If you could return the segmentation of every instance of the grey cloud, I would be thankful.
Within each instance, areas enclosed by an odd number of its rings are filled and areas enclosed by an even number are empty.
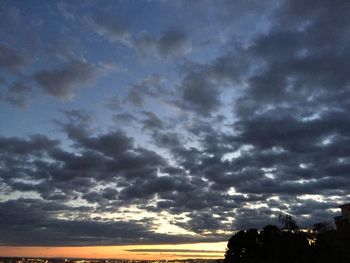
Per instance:
[[[1,19],[0,20],[0,27],[3,32],[14,30],[20,21],[21,17],[21,11],[16,7],[10,7],[6,8],[2,8],[0,15]]]
[[[60,122],[61,121],[56,121],[57,124],[68,128],[69,124],[73,125],[72,128],[78,126],[82,129],[87,129],[90,124],[91,124],[93,119],[93,115],[89,112],[82,110],[74,109],[72,110],[63,110],[62,112],[67,121],[66,123]],[[75,126],[73,124],[77,125]]]
[[[75,21],[76,19],[76,17],[72,11],[70,10],[68,5],[64,2],[60,2],[58,3],[57,4],[57,10],[61,13],[64,18],[68,20]]]
[[[136,41],[135,40],[135,45],[138,51],[143,57],[147,57],[150,51],[155,48],[156,44],[157,41],[155,37],[154,37],[150,34],[146,32],[141,32],[138,37]]]
[[[126,125],[130,125],[138,120],[135,116],[129,113],[119,113],[121,114],[117,114],[113,115],[113,118],[116,122],[118,124],[120,123]]]
[[[83,45],[81,41],[75,36],[71,35],[68,35],[64,33],[61,33],[56,36],[48,43],[43,48],[45,52],[45,59],[48,60],[53,60],[51,59],[59,60],[63,60],[63,61],[75,58],[78,47]]]
[[[119,97],[119,96],[116,95],[116,96],[109,97],[106,101],[104,105],[109,109],[112,110],[118,110],[122,109],[122,103]]]
[[[195,112],[199,116],[207,117],[211,115],[216,111],[223,106],[222,103],[221,97],[224,90],[230,89],[239,94],[244,83],[244,79],[250,74],[250,65],[246,58],[242,57],[243,48],[235,48],[226,54],[215,59],[210,64],[186,63],[180,67],[184,74],[181,84],[176,88],[180,98],[174,103],[182,109]]]
[[[142,107],[144,103],[143,97],[141,93],[137,90],[135,89],[131,89],[128,94],[128,101],[129,101],[134,105],[138,107]]]
[[[181,139],[179,138],[179,134],[175,132],[159,132],[153,134],[153,138],[157,146],[166,148],[173,149],[180,147],[181,147]]]
[[[163,79],[158,75],[152,75],[148,77],[143,79],[134,85],[130,87],[127,97],[127,101],[132,103],[135,106],[139,107],[143,107],[144,106],[144,102],[147,97],[150,98],[158,98],[163,95],[167,93],[164,87],[163,86]]]
[[[162,121],[155,113],[151,112],[146,112],[146,111],[142,113],[144,114],[146,118],[142,121],[143,125],[143,130],[149,130],[153,131],[158,130],[162,130],[164,127],[164,125]]]
[[[107,12],[101,13],[101,12],[91,17],[86,17],[83,19],[86,23],[93,31],[112,42],[120,42],[124,44],[129,44],[130,38],[129,26],[118,14],[114,14]]]
[[[106,199],[112,200],[117,198],[118,191],[116,189],[110,188],[105,188],[102,192],[101,196]]]

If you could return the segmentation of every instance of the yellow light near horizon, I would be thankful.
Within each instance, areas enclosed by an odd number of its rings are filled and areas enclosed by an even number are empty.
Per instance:
[[[0,246],[0,255],[3,256],[36,257],[61,257],[74,258],[72,257],[81,258],[107,258],[130,259],[144,259],[148,260],[155,259],[155,260],[162,259],[201,258],[223,258],[227,242],[215,242],[211,243],[176,244],[148,245],[103,246],[70,247],[22,247]],[[143,250],[142,252],[132,251],[134,250]],[[155,252],[150,252],[153,250],[158,250]],[[161,250],[166,250],[166,252],[162,252]],[[180,252],[176,251],[184,250]]]

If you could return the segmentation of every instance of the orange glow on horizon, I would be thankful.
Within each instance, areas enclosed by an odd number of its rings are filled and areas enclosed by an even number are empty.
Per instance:
[[[136,245],[114,246],[97,246],[75,247],[31,247],[9,246],[0,246],[0,256],[19,257],[52,257],[75,258],[104,258],[127,259],[142,259],[149,260],[172,259],[201,258],[223,258],[227,242],[218,242],[214,243],[177,244],[157,245]],[[141,251],[131,251],[133,250],[143,250]]]

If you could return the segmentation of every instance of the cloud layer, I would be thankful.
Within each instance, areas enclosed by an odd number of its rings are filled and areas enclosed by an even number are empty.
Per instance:
[[[265,5],[254,1],[220,2],[209,1],[205,7],[195,3],[171,2],[140,3],[144,8],[123,2],[99,8],[90,3],[83,12],[73,5],[42,6],[54,10],[52,30],[68,41],[62,46],[47,31],[42,13],[25,30],[23,26],[24,6],[15,6],[2,18],[14,25],[31,44],[24,45],[20,36],[16,37],[7,31],[0,43],[1,93],[0,97],[5,114],[1,115],[0,160],[0,245],[73,245],[154,244],[227,240],[234,230],[278,223],[278,213],[291,213],[302,227],[321,221],[332,221],[338,205],[350,201],[350,135],[349,44],[350,10],[348,1],[294,1],[269,1]],[[13,127],[13,117],[23,121],[30,118],[32,131],[18,123]],[[142,12],[136,10],[154,10],[147,23]],[[100,65],[121,65],[122,70],[109,70]],[[51,42],[51,48],[43,48],[45,42]]]

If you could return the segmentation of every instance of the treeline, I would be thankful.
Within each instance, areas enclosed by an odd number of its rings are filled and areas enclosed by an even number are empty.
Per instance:
[[[287,215],[280,217],[284,225],[280,228],[274,225],[267,225],[260,232],[256,229],[243,230],[236,233],[229,239],[225,256],[224,263],[317,263],[350,263],[350,228],[346,227],[336,230],[332,228],[329,224],[323,223],[315,224],[313,229],[308,231],[301,230],[297,225],[293,217]]]

